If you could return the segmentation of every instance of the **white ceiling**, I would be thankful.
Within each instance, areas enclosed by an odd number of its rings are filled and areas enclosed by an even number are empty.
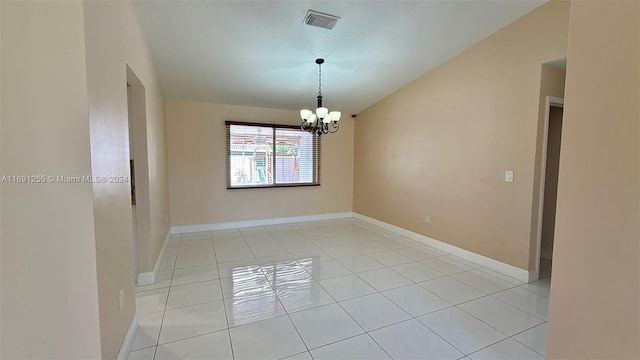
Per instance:
[[[317,91],[317,66],[314,61],[318,56],[327,60],[322,67],[325,106],[346,114],[359,112],[540,5],[545,0],[349,1],[237,1],[136,1],[137,9],[168,98],[252,106],[289,109],[314,108]],[[303,19],[309,8],[342,17],[331,31],[303,24]]]

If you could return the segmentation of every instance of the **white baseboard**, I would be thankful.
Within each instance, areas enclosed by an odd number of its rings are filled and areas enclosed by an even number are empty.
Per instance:
[[[552,260],[553,255],[553,251],[551,250],[542,250],[541,253],[541,258],[544,259],[548,260]]]
[[[332,213],[316,215],[303,216],[279,218],[264,219],[234,222],[216,223],[197,225],[188,225],[171,227],[171,234],[198,232],[203,231],[219,230],[260,226],[277,225],[302,222],[328,220],[347,218],[351,218],[354,214],[351,212],[345,212],[341,213]]]
[[[459,257],[518,280],[522,282],[530,282],[530,272],[516,267],[487,257],[431,238],[385,222],[357,213],[353,213],[353,217],[384,229],[398,234]]]
[[[150,272],[138,273],[137,286],[141,286],[145,285],[154,284],[158,274],[163,259],[167,248],[169,243],[171,232],[169,231],[165,237],[165,241],[162,248],[160,253],[156,261],[153,271]]]
[[[120,349],[116,358],[118,360],[126,360],[131,350],[137,329],[139,324],[137,315],[135,312],[134,314],[127,332]]]

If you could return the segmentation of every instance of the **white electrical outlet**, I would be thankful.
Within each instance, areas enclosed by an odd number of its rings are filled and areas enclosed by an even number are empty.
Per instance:
[[[514,176],[513,172],[512,170],[508,170],[506,171],[505,172],[505,182],[513,182]]]
[[[295,203],[296,207],[300,207],[300,201],[298,198]]]
[[[430,220],[430,215],[426,215],[425,218],[425,223],[429,224],[431,219]]]
[[[124,289],[121,289],[119,293],[119,308],[120,312],[121,312],[124,306]]]

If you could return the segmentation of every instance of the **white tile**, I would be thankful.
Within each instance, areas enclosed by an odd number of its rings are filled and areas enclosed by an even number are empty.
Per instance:
[[[161,360],[165,359],[169,360],[190,359],[232,359],[232,354],[230,340],[228,330],[220,331],[158,346],[155,358],[157,360]]]
[[[392,238],[393,239],[386,239],[377,241],[377,243],[386,247],[391,250],[395,250],[407,248],[412,246],[413,245],[409,243],[400,239],[396,239]]]
[[[376,227],[366,227],[368,228],[363,228],[356,231],[356,233],[363,236],[369,240],[370,241],[375,241],[393,237],[394,235]]]
[[[297,229],[296,231],[300,233],[303,237],[309,240],[323,238],[331,237],[332,235],[318,228],[312,227],[308,227],[310,228],[305,228]]]
[[[293,257],[288,253],[284,254],[281,254],[269,256],[260,257],[256,257],[256,260],[258,264],[263,265],[268,265],[275,264],[281,262],[285,262],[293,260]]]
[[[290,314],[290,317],[297,330],[308,348],[313,349],[334,342],[363,333],[363,329],[336,303]]]
[[[217,237],[228,235],[239,234],[239,230],[236,228],[232,229],[226,229],[214,230],[210,231],[214,239]]]
[[[354,234],[350,234],[339,236],[336,238],[338,239],[344,243],[348,245],[351,245],[361,243],[369,242],[372,241],[364,236],[353,233]]]
[[[216,263],[213,245],[212,243],[205,243],[199,242],[186,245],[181,244],[176,260],[175,268],[180,268],[212,264]]]
[[[414,262],[414,260],[404,255],[402,255],[394,251],[390,251],[386,252],[376,253],[368,256],[387,266],[393,266],[407,263]]]
[[[377,343],[394,359],[436,359],[441,360],[448,359],[457,360],[464,355],[418,321],[412,319],[407,321],[377,330],[370,333]]]
[[[518,285],[479,270],[473,270],[453,275],[452,277],[487,294],[490,294],[517,286]]]
[[[291,322],[287,315],[232,328],[230,330],[231,339],[234,353],[235,360],[246,359],[280,359],[292,355],[300,353],[307,350],[303,342]]]
[[[299,354],[293,355],[294,356],[284,358],[283,360],[313,360],[312,356],[311,355],[308,351],[306,351]]]
[[[512,338],[519,342],[534,350],[540,354],[544,355],[546,352],[547,328],[547,323],[543,323],[533,328],[516,335]]]
[[[528,314],[509,305],[491,297],[484,297],[459,305],[459,308],[499,330],[507,335],[511,336],[542,323],[543,321]]]
[[[232,277],[228,277],[220,279],[222,290],[222,294],[224,298],[239,297],[253,294],[268,290],[271,290],[271,284],[265,275],[261,272],[238,272]]]
[[[388,248],[382,245],[375,242],[368,242],[364,243],[360,243],[354,244],[351,246],[358,251],[365,255],[382,252],[388,252],[389,250]]]
[[[340,246],[344,246],[346,244],[345,243],[338,239],[334,237],[326,237],[328,238],[315,239],[310,241],[319,248],[321,249]]]
[[[289,262],[281,262],[274,264],[270,264],[261,266],[261,270],[263,271],[269,282],[277,287],[279,284],[302,281],[310,281],[312,277],[306,270],[304,266],[300,265],[297,261],[291,261]]]
[[[394,288],[410,285],[412,282],[399,274],[390,269],[385,268],[359,273],[358,275],[369,284],[379,291],[383,291],[388,290]]]
[[[358,359],[367,360],[390,359],[384,351],[367,335],[364,334],[312,350],[311,353],[315,360],[334,360],[338,359],[345,360]]]
[[[282,244],[289,242],[299,241],[303,240],[306,240],[303,236],[296,232],[295,230],[291,229],[292,230],[272,232],[274,233],[271,234]]]
[[[245,272],[261,272],[260,268],[254,258],[249,260],[244,260],[228,262],[221,262],[217,264],[220,278],[231,277],[237,274]]]
[[[218,279],[219,275],[218,274],[217,265],[213,264],[211,265],[207,265],[185,268],[180,269],[176,269],[173,273],[173,279],[170,285],[176,286],[188,284],[203,281],[213,280]]]
[[[167,300],[169,289],[165,288],[166,289],[162,289],[147,291],[137,292],[135,296],[136,296],[136,312],[139,314],[147,314],[162,311],[164,311]]]
[[[343,258],[338,260],[341,264],[353,272],[363,272],[383,268],[386,266],[379,262],[367,256],[358,256],[354,257]]]
[[[173,270],[174,268],[175,263],[178,251],[178,247],[170,247],[172,248],[167,248],[167,249],[161,263],[160,270]]]
[[[415,246],[417,247],[402,248],[395,251],[398,253],[406,256],[414,260],[419,261],[439,257],[446,254],[436,249],[425,246]]]
[[[408,286],[394,289],[383,292],[383,294],[396,304],[413,316],[415,317],[446,308],[452,306],[450,303],[417,285]]]
[[[246,245],[243,236],[238,232],[233,233],[221,234],[213,236],[214,247],[217,248],[220,246],[231,247],[236,246],[234,245],[242,246]]]
[[[212,236],[210,231],[201,231],[203,232],[198,232],[182,233],[181,235],[181,239],[202,239],[211,238]]]
[[[509,276],[505,275],[502,273],[483,267],[477,267],[477,270],[479,270],[483,272],[503,280],[512,284],[515,286],[522,285],[525,283],[521,281]],[[465,260],[460,259],[459,261],[462,261],[474,266],[476,265],[472,263]]]
[[[288,254],[287,250],[278,243],[278,242],[274,240],[269,242],[264,243],[252,244],[249,245],[251,251],[255,257],[261,257]]]
[[[421,261],[421,263],[426,265],[437,270],[443,274],[450,275],[474,269],[472,266],[456,260],[449,256],[441,256],[443,257],[438,257]]]
[[[219,280],[210,280],[212,281],[207,281],[184,285],[176,286],[172,286],[169,293],[166,309],[174,309],[222,299],[222,293]]]
[[[335,259],[322,250],[318,249],[314,249],[316,250],[312,250],[297,252],[292,252],[291,255],[293,259],[301,262],[316,261],[324,261],[333,260]]]
[[[152,290],[166,288],[170,287],[173,271],[171,270],[163,270],[158,272],[158,276],[156,279],[155,283],[141,286],[137,286],[135,290],[136,292]]]
[[[275,291],[286,310],[289,313],[329,304],[335,302],[331,296],[315,281],[303,281],[301,282],[295,282],[286,284],[276,287]]]
[[[131,351],[128,355],[127,359],[134,360],[153,360],[154,358],[155,353],[156,349],[155,347],[149,347],[151,348],[140,349],[142,350]]]
[[[352,225],[353,224],[345,223],[331,223],[333,224],[328,224],[324,226],[323,225],[323,230],[328,233],[335,237],[346,235],[353,234]]]
[[[132,351],[154,346],[157,345],[164,312],[159,312],[155,313],[138,315],[139,323],[131,349]]]
[[[319,281],[320,284],[335,300],[340,301],[374,293],[376,292],[376,290],[356,275],[348,275],[345,276]]]
[[[220,330],[227,328],[227,323],[225,314],[223,301],[219,300],[198,305],[171,310],[165,312],[164,318],[160,335],[159,343],[162,344]]]
[[[324,249],[325,252],[335,259],[340,259],[348,257],[352,257],[356,256],[363,255],[362,253],[351,246],[347,245],[342,246],[334,247]]]
[[[507,336],[479,320],[459,309],[452,307],[417,318],[418,320],[459,350],[466,354],[468,354],[483,348],[506,338]]]
[[[485,294],[478,290],[450,277],[444,277],[420,283],[419,285],[448,301],[454,304],[457,304],[485,296]]]
[[[224,300],[228,323],[230,327],[233,327],[272,318],[286,314],[284,307],[280,302],[273,290],[263,290],[262,289],[250,294],[244,294],[230,298]]]
[[[409,319],[411,316],[382,295],[378,293],[339,302],[344,308],[365,330],[370,331],[385,326]]]
[[[494,297],[517,308],[545,321],[548,320],[549,302],[549,298],[537,294],[520,287],[516,287],[511,289],[496,293],[492,295]]]
[[[263,231],[244,233],[246,232],[242,232],[242,235],[249,246],[253,250],[252,244],[267,243],[272,241],[276,243],[276,240],[268,231],[264,230]]]
[[[511,339],[507,339],[505,340],[469,355],[470,358],[474,360],[534,360],[543,359],[545,358],[541,355],[523,345]]]
[[[397,272],[413,282],[421,282],[445,276],[445,275],[427,266],[416,262],[404,264],[391,267],[391,269]]]
[[[317,246],[308,240],[296,240],[298,241],[293,241],[282,243],[282,245],[287,251],[291,253],[305,251],[313,250],[318,248]]]
[[[550,286],[551,278],[545,278],[532,283],[526,284],[520,286],[530,291],[532,291],[538,294],[547,297],[551,296],[550,295]]]
[[[313,262],[306,265],[305,268],[310,275],[316,280],[323,280],[342,276],[346,275],[351,274],[351,271],[333,259],[332,261]]]
[[[218,262],[228,262],[255,259],[253,254],[246,245],[245,246],[225,247],[216,247],[216,257]]]

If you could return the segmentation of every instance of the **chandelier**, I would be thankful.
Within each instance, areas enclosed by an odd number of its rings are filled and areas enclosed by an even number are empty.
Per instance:
[[[317,98],[317,107],[314,114],[311,110],[306,109],[300,110],[300,115],[302,119],[301,128],[302,130],[321,136],[322,134],[333,133],[337,132],[339,128],[338,122],[341,116],[341,111],[333,111],[329,112],[329,109],[323,106],[323,98],[321,90],[321,66],[324,62],[324,59],[318,57],[315,61],[319,68],[319,88]]]

